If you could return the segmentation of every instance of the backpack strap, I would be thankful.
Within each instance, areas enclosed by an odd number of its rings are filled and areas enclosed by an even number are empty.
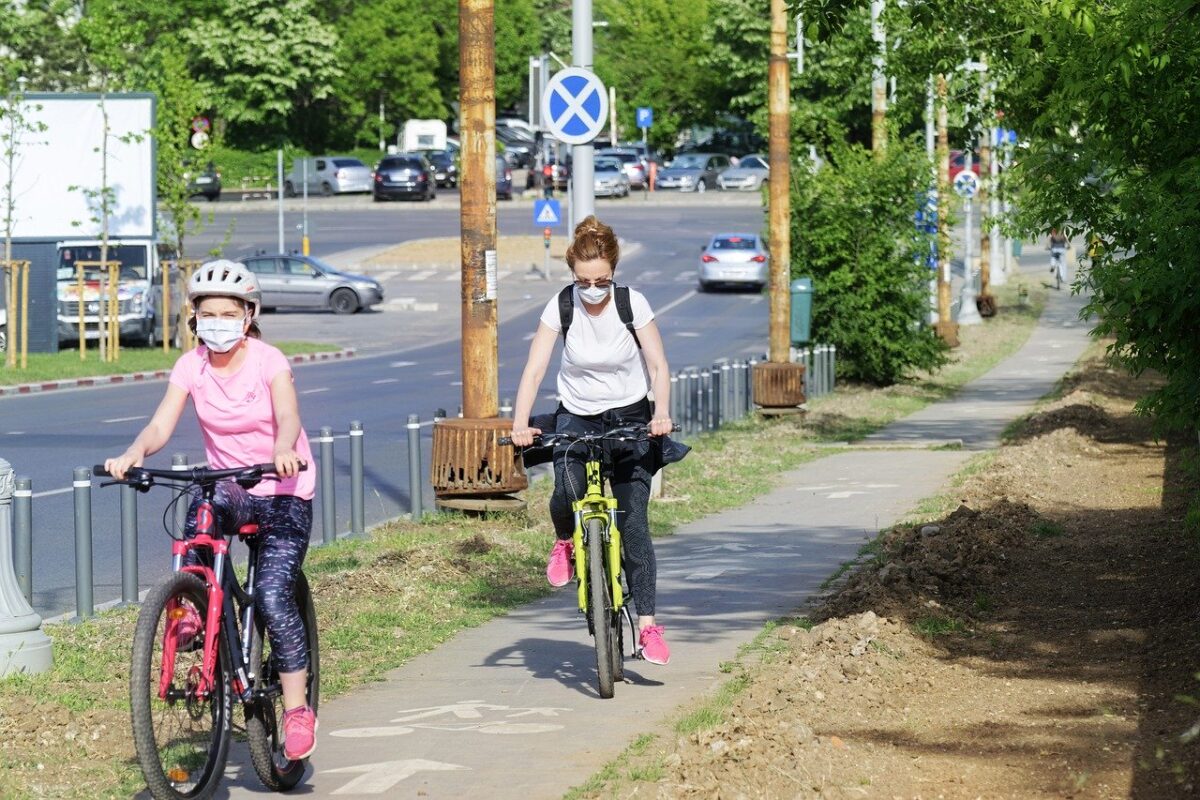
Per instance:
[[[615,287],[614,297],[619,317],[633,338],[639,350],[643,349],[633,324],[633,314],[631,304],[629,287],[619,285]]]
[[[629,287],[619,285],[615,287],[614,298],[619,318],[633,337],[639,351],[642,347],[633,323],[633,315]],[[569,284],[561,290],[558,296],[558,304],[560,320],[560,330],[564,343],[573,318],[573,284]]]

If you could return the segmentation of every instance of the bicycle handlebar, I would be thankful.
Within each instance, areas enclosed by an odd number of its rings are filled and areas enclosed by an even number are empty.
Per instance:
[[[546,432],[535,435],[534,440],[543,444],[552,444],[560,441],[572,443],[579,442],[592,442],[604,440],[619,441],[633,441],[650,432],[651,428],[649,424],[641,424],[612,429],[600,434],[585,434]],[[498,439],[499,445],[512,445],[512,440],[510,436],[505,436]],[[677,432],[681,430],[681,426],[675,423],[672,427],[671,432]]]
[[[156,483],[156,479],[182,483],[203,485],[234,477],[239,482],[244,481],[257,483],[265,476],[278,474],[273,462],[241,467],[220,469],[211,469],[203,467],[193,467],[182,469],[167,469],[143,467],[132,467],[127,470],[125,478],[107,482],[101,485],[123,484],[133,486],[140,491],[146,491]],[[112,477],[103,465],[94,465],[92,471],[93,475],[99,477]],[[308,469],[308,463],[301,463],[300,472]]]

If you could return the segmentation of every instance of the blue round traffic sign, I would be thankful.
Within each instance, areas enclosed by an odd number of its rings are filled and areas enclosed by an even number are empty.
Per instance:
[[[973,198],[978,191],[979,186],[978,179],[974,172],[970,170],[964,170],[955,177],[953,184],[953,188],[956,193],[965,198]]]
[[[552,134],[560,141],[574,145],[586,144],[595,138],[607,123],[608,109],[607,89],[596,75],[589,70],[578,67],[570,67],[555,73],[548,82],[542,100],[543,118]]]

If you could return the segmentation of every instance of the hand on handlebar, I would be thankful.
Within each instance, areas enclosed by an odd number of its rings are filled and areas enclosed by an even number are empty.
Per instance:
[[[655,437],[667,435],[676,429],[672,419],[668,416],[656,416],[649,422],[649,429],[650,435]]]
[[[125,480],[126,472],[132,467],[139,467],[143,466],[144,456],[128,451],[127,451],[118,457],[106,459],[104,466],[105,470],[113,477],[118,480]]]
[[[273,457],[273,461],[277,474],[283,478],[291,478],[296,476],[301,470],[305,462],[293,448],[277,448]]]
[[[523,447],[532,446],[536,437],[543,432],[537,428],[526,427],[513,430],[509,438],[514,446]]]

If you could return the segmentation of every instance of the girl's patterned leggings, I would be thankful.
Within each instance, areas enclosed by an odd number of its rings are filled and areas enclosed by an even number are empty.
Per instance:
[[[236,483],[225,481],[218,483],[214,502],[218,525],[230,535],[243,525],[257,522],[259,529],[254,545],[258,550],[255,609],[263,616],[276,668],[284,674],[308,669],[308,657],[305,631],[295,595],[295,583],[308,548],[312,519],[312,502],[291,495],[261,496],[252,495]],[[183,534],[188,540],[196,536],[196,515],[200,500],[192,501]],[[189,553],[188,564],[195,564],[200,555],[194,550]]]

